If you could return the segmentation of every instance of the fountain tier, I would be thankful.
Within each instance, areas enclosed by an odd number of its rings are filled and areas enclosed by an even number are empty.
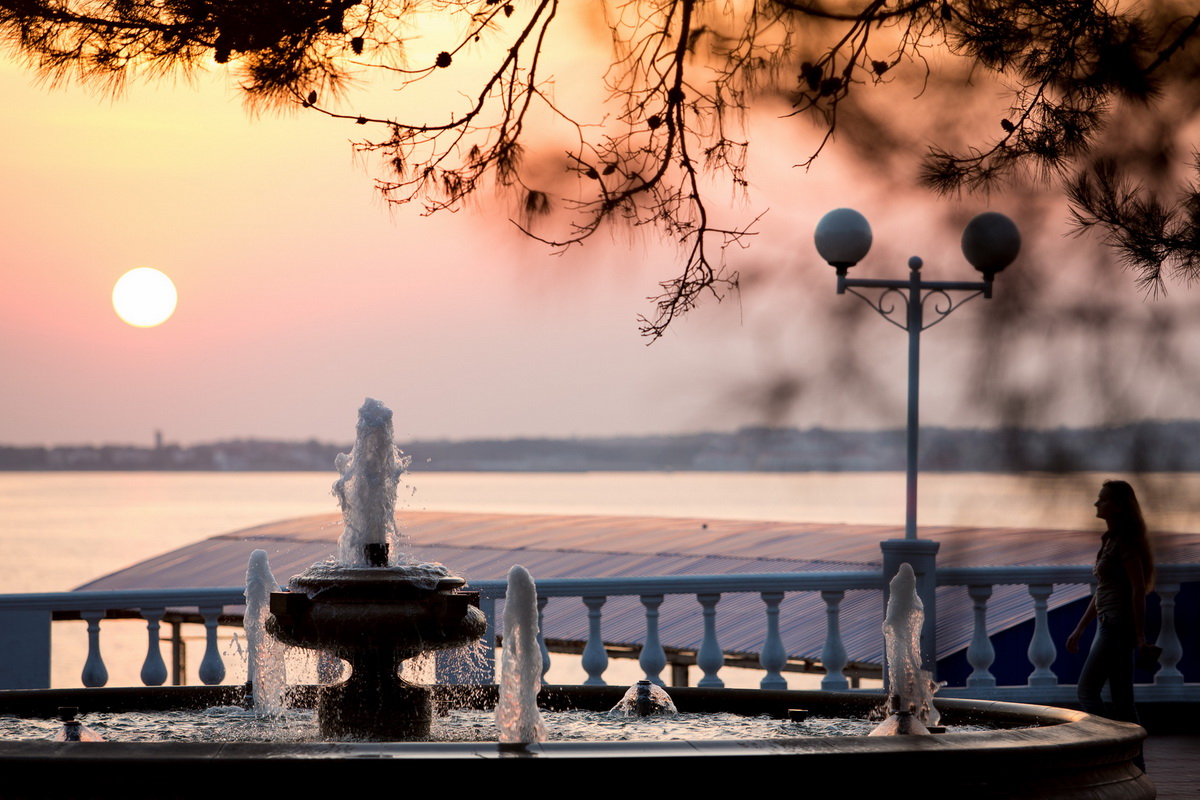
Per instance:
[[[458,591],[466,581],[426,566],[353,568],[318,565],[290,581],[291,592],[273,593],[267,631],[289,645],[329,652],[351,663],[351,676],[344,682],[320,688],[318,712],[322,734],[327,737],[378,740],[408,740],[428,737],[432,710],[429,688],[408,683],[398,675],[402,662],[423,652],[463,646],[481,637],[487,622],[478,607],[478,594]]]

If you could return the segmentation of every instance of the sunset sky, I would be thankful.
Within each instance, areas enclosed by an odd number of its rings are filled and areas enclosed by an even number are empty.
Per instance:
[[[810,172],[794,168],[811,127],[770,106],[755,123],[751,195],[735,212],[747,219],[768,210],[750,247],[728,255],[746,277],[740,296],[704,305],[649,348],[637,332],[637,316],[653,312],[647,298],[678,264],[676,252],[648,232],[603,234],[563,258],[522,237],[490,195],[465,211],[422,218],[417,208],[388,209],[372,188],[373,165],[355,159],[349,142],[362,130],[307,113],[250,115],[227,78],[216,68],[189,81],[133,82],[118,98],[78,87],[47,88],[24,66],[0,61],[2,163],[0,329],[0,442],[11,444],[151,443],[155,429],[184,444],[234,437],[351,439],[356,408],[370,395],[394,408],[398,436],[449,438],[677,433],[763,423],[847,427],[903,425],[904,335],[878,319],[847,328],[842,311],[857,299],[836,296],[832,269],[819,262],[810,236],[822,212],[853,204],[872,221],[878,246],[856,274],[900,277],[908,254],[925,256],[930,276],[967,279],[974,274],[957,253],[957,233],[926,221],[947,212],[945,203],[887,192],[835,147]],[[923,423],[931,425],[991,425],[1006,417],[978,399],[981,363],[1003,351],[1005,381],[1061,380],[1066,388],[1040,409],[1035,424],[1083,424],[1133,418],[1193,416],[1198,290],[1175,287],[1166,301],[1147,300],[1120,271],[1101,292],[1079,266],[1101,258],[1091,240],[1062,240],[1065,203],[1048,199],[1045,229],[1028,238],[1021,260],[996,285],[1062,297],[1081,307],[1100,296],[1119,331],[1137,329],[1102,352],[1086,337],[982,336],[983,303],[971,303],[924,337]],[[175,315],[159,328],[134,329],[116,317],[109,298],[116,279],[134,267],[155,267],[171,277],[180,294]],[[962,213],[992,209],[1017,214],[1026,201],[997,195],[961,201]],[[1167,366],[1147,364],[1140,356],[1147,347],[1168,352]],[[1150,335],[1144,322],[1169,318],[1176,327]],[[839,368],[850,352],[857,354],[853,371]]]

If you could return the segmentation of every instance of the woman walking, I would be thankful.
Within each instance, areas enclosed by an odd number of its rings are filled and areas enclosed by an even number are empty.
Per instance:
[[[1126,481],[1115,480],[1104,482],[1095,505],[1097,516],[1108,524],[1093,570],[1096,580],[1096,589],[1084,614],[1066,642],[1068,652],[1077,653],[1082,635],[1094,619],[1099,623],[1097,637],[1088,655],[1079,678],[1077,689],[1079,702],[1085,712],[1128,722],[1138,722],[1133,689],[1134,655],[1146,647],[1145,626],[1145,596],[1154,586],[1154,563],[1144,520],[1133,488]],[[1111,713],[1106,709],[1100,693],[1107,682],[1110,689],[1112,704]]]

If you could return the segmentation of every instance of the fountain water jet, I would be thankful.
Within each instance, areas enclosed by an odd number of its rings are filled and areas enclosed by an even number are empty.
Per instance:
[[[937,726],[940,716],[932,701],[935,685],[929,672],[923,669],[921,664],[920,635],[924,621],[924,608],[916,589],[915,574],[910,564],[903,563],[889,585],[889,599],[883,628],[886,653],[890,712],[888,718],[870,735],[875,736],[902,734],[929,734],[928,726]]]
[[[527,743],[542,742],[546,737],[545,727],[537,705],[537,697],[542,681],[542,661],[540,648],[538,644],[537,593],[533,579],[523,566],[515,565],[509,571],[505,602],[501,681],[495,717],[501,743]]]
[[[427,738],[432,720],[431,690],[405,681],[399,674],[403,661],[426,651],[463,646],[483,635],[486,625],[476,594],[459,591],[467,583],[438,564],[389,564],[389,552],[396,541],[394,514],[396,489],[403,464],[392,441],[392,412],[377,401],[368,398],[360,410],[354,450],[336,459],[341,476],[333,488],[342,506],[345,528],[338,545],[339,562],[318,564],[289,582],[290,591],[271,594],[267,631],[286,644],[329,652],[351,663],[351,673],[346,682],[320,687],[317,707],[321,732],[325,737],[400,741]]]
[[[265,717],[279,717],[285,711],[286,670],[283,644],[265,632],[265,624],[269,613],[270,595],[281,590],[270,568],[266,551],[260,549],[252,552],[247,568],[245,593],[246,605],[243,621],[248,653],[247,679],[252,688],[255,713]]]

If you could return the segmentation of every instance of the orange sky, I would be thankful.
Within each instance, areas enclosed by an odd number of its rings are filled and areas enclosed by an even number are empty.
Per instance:
[[[355,162],[348,141],[361,130],[311,115],[250,116],[220,74],[203,75],[194,85],[135,83],[115,100],[74,88],[48,90],[18,65],[0,61],[2,167],[0,363],[6,373],[0,401],[0,443],[150,442],[156,428],[170,441],[189,443],[239,436],[348,440],[363,396],[377,396],[396,411],[398,436],[451,438],[665,433],[728,428],[767,421],[845,427],[903,424],[904,338],[884,322],[863,326],[853,346],[866,353],[880,389],[860,397],[829,377],[839,329],[830,315],[853,299],[835,296],[832,270],[815,257],[810,234],[821,212],[853,203],[873,221],[877,242],[895,242],[897,257],[859,268],[899,276],[905,256],[921,252],[936,277],[970,278],[953,234],[923,232],[929,207],[889,197],[830,157],[809,173],[795,169],[798,121],[765,119],[758,129],[750,205],[734,210],[748,217],[769,208],[751,249],[731,253],[731,262],[748,274],[741,297],[706,305],[649,348],[638,335],[636,317],[653,309],[645,299],[676,265],[675,253],[647,236],[603,235],[562,259],[516,233],[504,215],[484,208],[424,219],[410,208],[390,212],[373,192],[369,167]],[[926,336],[925,424],[992,424],[996,418],[970,399],[959,375],[979,353],[973,304]],[[125,270],[152,266],[170,275],[179,290],[179,309],[161,328],[135,329],[121,322],[110,307],[111,286]],[[1190,416],[1186,382],[1157,373],[1139,378],[1147,387],[1129,416]],[[1029,355],[1034,376],[1064,372],[1080,362],[1079,341],[1057,350],[1043,342]],[[764,387],[796,374],[804,385],[796,403],[774,416]],[[1051,423],[1101,420],[1082,386]],[[1047,252],[1028,247],[1022,264],[1062,259],[1056,233]],[[1133,315],[1157,313],[1130,287],[1122,305]],[[969,200],[967,208],[1006,210],[1004,198]],[[1200,293],[1177,290],[1169,302],[1191,307]],[[1094,258],[1092,245],[1074,243],[1070,258]]]

